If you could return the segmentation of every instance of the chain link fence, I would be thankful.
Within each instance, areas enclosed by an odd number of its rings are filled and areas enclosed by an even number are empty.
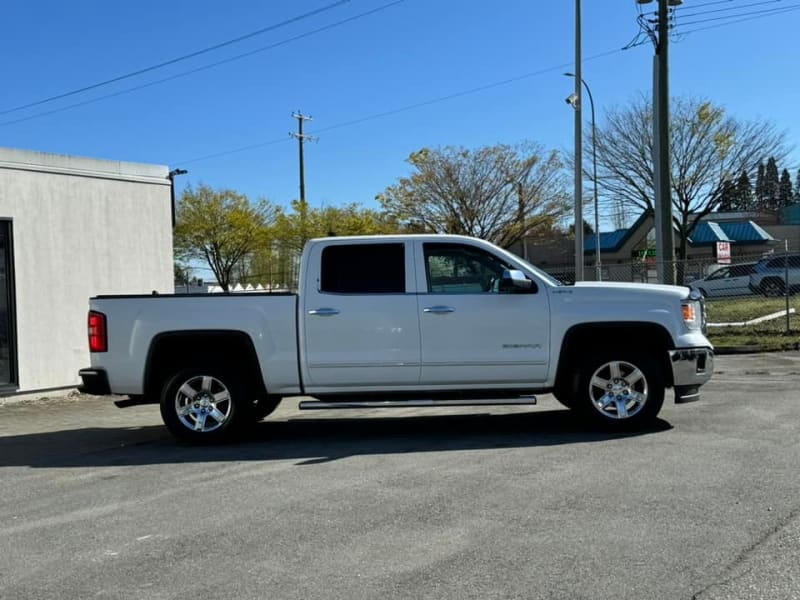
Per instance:
[[[789,335],[800,330],[800,316],[796,313],[800,306],[800,254],[772,253],[773,254],[756,253],[736,256],[729,264],[720,264],[712,257],[694,258],[673,263],[678,283],[698,290],[705,297],[708,314],[709,330],[711,336],[722,333],[741,337],[752,336]],[[635,283],[658,283],[659,264],[652,257],[626,262],[596,265],[589,264],[584,267],[584,280]],[[573,265],[548,265],[544,270],[564,283],[573,283],[575,270]],[[759,269],[754,268],[760,260]]]
[[[730,264],[720,264],[711,256],[673,262],[677,281],[701,292],[705,296],[711,335],[721,331],[739,334],[769,335],[786,334],[800,330],[800,317],[794,312],[800,309],[800,254],[771,254],[756,253],[736,256]],[[230,291],[234,293],[275,293],[296,292],[298,288],[300,264],[300,254],[285,253],[259,265],[248,273],[240,273]],[[587,264],[584,269],[584,280],[635,283],[658,283],[658,266],[654,258],[646,257],[641,259],[597,265]],[[175,293],[220,293],[223,288],[206,282],[195,280],[191,282],[176,283]],[[573,284],[575,277],[574,264],[550,264],[540,268],[565,284]],[[771,278],[766,279],[754,273],[754,266],[763,259],[762,265],[770,265]],[[782,260],[786,268],[775,268]]]

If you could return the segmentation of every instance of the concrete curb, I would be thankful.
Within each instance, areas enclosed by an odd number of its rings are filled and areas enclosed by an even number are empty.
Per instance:
[[[735,355],[761,353],[773,353],[800,350],[800,343],[792,343],[780,348],[771,348],[759,345],[733,346],[715,346],[714,351],[715,355]]]

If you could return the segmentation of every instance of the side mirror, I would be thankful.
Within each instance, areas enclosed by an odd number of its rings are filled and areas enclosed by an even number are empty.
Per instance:
[[[523,272],[518,270],[505,270],[500,281],[500,291],[528,291],[532,289],[533,282],[525,276]]]

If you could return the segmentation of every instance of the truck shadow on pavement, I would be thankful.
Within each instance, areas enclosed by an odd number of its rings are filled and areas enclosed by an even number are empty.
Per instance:
[[[470,414],[387,417],[301,417],[261,422],[235,443],[212,446],[194,446],[175,441],[161,424],[127,428],[85,428],[0,437],[0,467],[23,466],[38,468],[97,467],[195,463],[229,461],[264,461],[297,460],[298,466],[316,464],[362,455],[437,452],[483,449],[539,447],[570,444],[601,443],[623,438],[655,434],[672,429],[671,424],[659,419],[648,430],[629,433],[600,432],[582,423],[566,410],[505,414]]]

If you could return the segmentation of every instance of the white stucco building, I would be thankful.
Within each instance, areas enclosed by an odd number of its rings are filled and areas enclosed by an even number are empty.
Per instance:
[[[89,365],[87,338],[88,297],[101,294],[173,292],[171,187],[166,166],[92,159],[0,148],[0,395],[35,392],[78,385],[78,370]]]

